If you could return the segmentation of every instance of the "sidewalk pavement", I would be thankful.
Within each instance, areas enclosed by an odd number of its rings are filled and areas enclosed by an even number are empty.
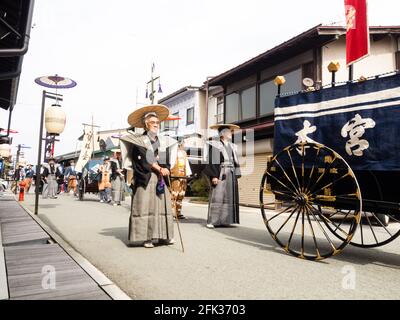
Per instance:
[[[8,299],[15,300],[54,300],[58,299],[67,300],[93,300],[130,299],[108,279],[54,233],[36,217],[31,215],[21,207],[11,192],[0,193],[0,300]]]
[[[259,209],[240,207],[240,225],[234,227],[206,229],[207,205],[195,204],[184,202],[182,212],[188,219],[179,221],[185,246],[185,253],[182,253],[176,226],[175,227],[175,246],[157,246],[151,249],[140,247],[127,247],[127,241],[130,199],[126,200],[122,207],[116,207],[98,202],[97,196],[85,195],[85,201],[79,201],[71,195],[61,194],[58,199],[40,200],[39,217],[66,241],[99,269],[133,299],[371,299],[375,298],[390,299],[398,296],[400,285],[399,269],[400,261],[398,242],[394,242],[384,247],[376,249],[361,249],[349,246],[339,255],[321,262],[311,262],[298,259],[284,253],[271,238],[264,225]],[[354,271],[356,278],[355,287],[349,289],[345,285],[347,270]],[[33,210],[33,195],[27,195],[24,205]]]

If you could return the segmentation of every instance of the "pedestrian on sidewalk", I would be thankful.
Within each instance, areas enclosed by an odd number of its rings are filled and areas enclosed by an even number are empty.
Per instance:
[[[43,166],[43,170],[42,177],[44,184],[42,194],[43,199],[45,199],[49,197],[51,199],[56,199],[57,197],[58,185],[57,180],[61,173],[60,172],[54,158],[50,158],[49,160],[48,158],[48,163],[44,163]]]
[[[25,170],[22,164],[18,164],[18,168],[15,170],[13,178],[13,182],[11,186],[11,190],[13,193],[17,193],[19,189],[19,182],[23,181],[25,178]]]
[[[205,153],[208,158],[208,164],[203,172],[210,180],[210,192],[208,212],[207,227],[212,229],[216,226],[226,226],[239,223],[239,202],[238,183],[237,179],[241,177],[240,167],[237,154],[237,146],[232,143],[232,131],[240,128],[236,125],[230,124],[218,124],[210,127],[210,129],[217,129],[219,134],[219,138],[207,142],[206,146],[208,153]]]
[[[98,185],[100,200],[101,203],[110,203],[111,201],[111,181],[110,183],[111,169],[110,159],[107,155],[103,160],[103,164],[99,167],[98,172],[99,176],[98,177]]]
[[[176,157],[177,141],[167,136],[158,136],[160,122],[165,120],[169,115],[169,109],[162,105],[151,105],[138,109],[129,115],[128,122],[131,127],[144,128],[144,133],[130,133],[121,138],[121,146],[124,168],[133,169],[134,173],[131,212],[129,224],[129,241],[131,245],[141,244],[148,248],[154,247],[153,241],[163,244],[173,244],[174,228],[170,194],[167,187],[171,164]]]
[[[114,206],[121,205],[121,201],[125,201],[125,177],[126,175],[125,170],[122,169],[121,154],[120,149],[114,149],[113,157],[110,162],[111,164],[111,183],[112,189],[111,187],[112,199]]]

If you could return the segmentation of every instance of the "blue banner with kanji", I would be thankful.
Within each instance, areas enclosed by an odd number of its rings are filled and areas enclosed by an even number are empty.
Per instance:
[[[349,164],[353,170],[400,170],[400,73],[390,76],[377,78],[370,80],[333,87],[310,92],[304,92],[294,95],[277,98],[275,104],[274,155],[286,147],[295,143],[304,142],[318,142],[331,148],[341,155]]]

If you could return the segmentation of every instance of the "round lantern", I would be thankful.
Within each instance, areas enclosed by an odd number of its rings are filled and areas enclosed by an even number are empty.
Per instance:
[[[66,121],[66,115],[64,111],[62,109],[60,105],[54,104],[51,107],[47,108],[46,112],[45,113],[45,124],[46,130],[49,134],[53,134],[56,135],[61,134],[64,130],[65,125]]]
[[[9,144],[0,144],[0,159],[1,157],[3,158],[7,158],[9,157],[11,153],[11,149]]]

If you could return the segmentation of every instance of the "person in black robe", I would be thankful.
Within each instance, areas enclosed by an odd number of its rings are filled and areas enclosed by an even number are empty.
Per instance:
[[[229,124],[212,125],[211,129],[218,129],[219,135],[218,139],[214,140],[208,141],[206,146],[207,150],[208,163],[203,172],[210,179],[210,191],[208,212],[207,225],[208,228],[213,228],[216,226],[228,226],[232,224],[239,224],[239,202],[238,183],[237,179],[241,177],[240,167],[237,154],[237,147],[232,142],[232,131],[239,128],[238,126]]]
[[[129,244],[134,246],[137,242],[147,248],[155,247],[153,243],[174,244],[174,233],[171,200],[169,191],[167,187],[170,173],[172,154],[176,157],[177,141],[169,137],[158,135],[159,123],[169,115],[169,109],[161,105],[151,105],[137,110],[129,116],[128,121],[131,126],[145,129],[145,133],[131,133],[121,138],[121,150],[123,158],[123,167],[134,172],[132,187],[132,193],[131,214],[129,224]]]

